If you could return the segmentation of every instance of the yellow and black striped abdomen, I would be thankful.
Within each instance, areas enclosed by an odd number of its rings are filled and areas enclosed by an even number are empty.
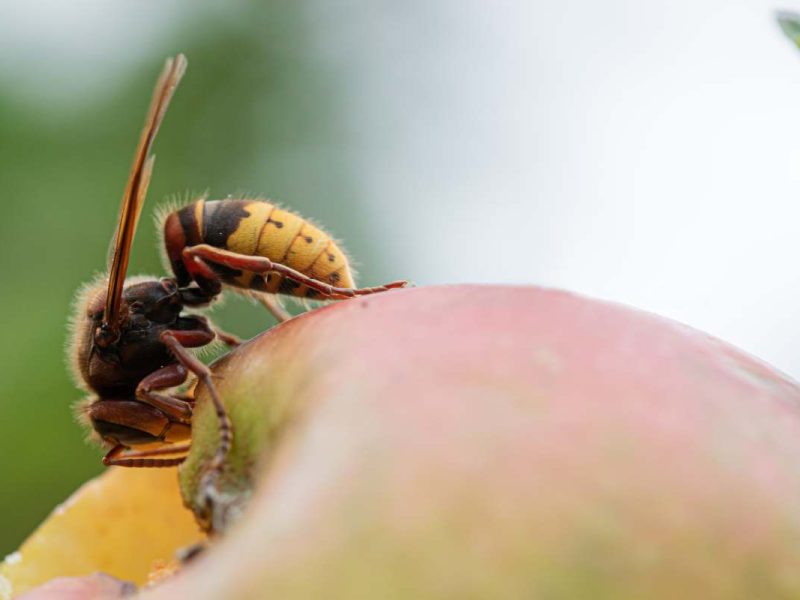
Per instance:
[[[283,264],[315,279],[341,287],[355,287],[354,279],[346,256],[331,237],[301,217],[262,200],[199,200],[177,211],[188,246],[203,243],[243,255],[265,257],[274,262]],[[272,272],[265,276],[213,266],[225,283],[238,287],[258,291],[310,298],[315,297],[316,292]]]

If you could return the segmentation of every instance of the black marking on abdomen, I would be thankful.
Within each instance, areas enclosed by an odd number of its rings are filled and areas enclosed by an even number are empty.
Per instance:
[[[195,216],[195,206],[197,202],[203,202],[203,200],[199,200],[180,209],[177,213],[180,224],[183,230],[187,246],[193,246],[202,243],[202,238],[199,225]]]
[[[209,261],[207,261],[208,263],[224,282],[235,285],[239,287],[235,280],[243,274],[242,270],[235,269]]]
[[[238,228],[242,220],[250,215],[244,208],[252,202],[239,200],[225,200],[221,201],[213,201],[218,203],[208,211],[204,229],[204,242],[218,248],[227,248],[227,240]],[[207,201],[206,206],[213,203]]]
[[[278,287],[277,293],[287,295],[294,295],[295,290],[301,286],[301,284],[295,281],[284,276]]]
[[[258,274],[255,274],[252,279],[250,284],[250,288],[256,291],[266,291],[266,282],[263,276]]]

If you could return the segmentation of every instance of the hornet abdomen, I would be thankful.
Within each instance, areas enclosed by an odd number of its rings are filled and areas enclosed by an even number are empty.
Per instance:
[[[355,287],[354,278],[345,254],[331,237],[298,215],[261,200],[210,200],[200,199],[168,215],[164,223],[165,242],[169,261],[180,285],[187,285],[190,279],[181,258],[183,247],[205,244],[239,254],[250,256],[262,256],[273,262],[285,265],[315,279],[339,287]],[[317,294],[306,286],[285,278],[277,273],[262,275],[240,271],[217,265],[211,265],[225,284],[260,292],[312,298]]]

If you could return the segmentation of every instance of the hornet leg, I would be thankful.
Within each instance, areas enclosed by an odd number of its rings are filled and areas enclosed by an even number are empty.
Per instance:
[[[191,318],[202,323],[204,327],[205,327],[212,331],[219,340],[226,344],[230,349],[238,346],[243,342],[238,336],[229,333],[219,328],[210,321],[207,317],[200,315],[192,315]]]
[[[186,458],[185,453],[189,451],[190,443],[170,447],[166,446],[158,449],[135,451],[130,451],[126,452],[127,448],[120,444],[116,445],[107,453],[103,459],[104,466],[113,466],[145,468],[166,467],[176,466],[182,463]],[[166,458],[148,458],[154,456],[167,455],[184,454],[181,456]]]
[[[285,322],[292,318],[292,315],[282,307],[272,294],[259,294],[258,299],[279,323]]]
[[[179,422],[191,424],[192,405],[187,401],[165,394],[154,391],[156,390],[176,387],[184,383],[188,375],[186,367],[178,362],[164,367],[150,374],[139,383],[136,389],[136,398],[155,407]]]
[[[219,444],[216,452],[209,466],[209,472],[214,478],[222,472],[225,458],[231,447],[233,431],[233,426],[221,401],[214,385],[210,369],[185,348],[205,345],[213,339],[214,334],[210,329],[199,328],[195,330],[169,330],[161,333],[161,341],[165,344],[181,363],[185,367],[204,383],[213,403],[219,423]]]
[[[204,288],[198,286],[188,286],[180,290],[181,299],[185,306],[192,307],[204,307],[209,305],[218,295],[221,291],[221,285],[218,280],[214,281],[204,281]],[[197,315],[193,315],[193,317],[204,322],[213,330],[217,337],[229,347],[235,347],[241,344],[241,339],[234,335],[228,333],[212,324],[207,318]]]
[[[348,288],[336,287],[308,276],[287,266],[259,256],[246,256],[204,244],[194,246],[186,247],[183,251],[184,262],[192,276],[201,278],[197,280],[200,287],[208,284],[210,292],[212,287],[221,286],[219,279],[206,261],[230,268],[262,274],[270,272],[275,272],[316,291],[327,299],[343,299],[386,291],[390,289],[405,287],[407,281],[396,281],[381,286],[362,288]],[[216,285],[209,283],[216,278]]]
[[[218,338],[230,348],[234,348],[240,345],[242,342],[241,338],[233,334],[231,334],[219,328],[214,325],[210,324],[211,327],[217,338]]]

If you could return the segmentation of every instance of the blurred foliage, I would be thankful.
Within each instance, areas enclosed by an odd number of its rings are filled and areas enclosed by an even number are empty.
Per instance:
[[[39,119],[35,111],[0,89],[0,161],[2,165],[3,217],[0,221],[2,293],[0,303],[4,342],[0,347],[0,400],[2,404],[0,470],[5,493],[0,494],[0,552],[10,552],[60,501],[101,468],[100,450],[85,443],[84,433],[72,417],[72,404],[80,397],[65,367],[63,347],[73,294],[80,284],[102,271],[128,169],[160,62],[152,60],[158,49],[149,48],[126,82],[102,104],[88,98],[85,110],[59,118]],[[212,198],[244,192],[263,194],[316,219],[356,247],[363,243],[364,225],[352,217],[359,203],[347,163],[346,134],[337,100],[337,79],[321,56],[315,56],[300,4],[256,5],[247,3],[238,17],[174,32],[160,54],[163,58],[182,50],[189,57],[189,68],[155,144],[157,159],[145,215],[169,194],[210,189]],[[215,318],[223,327],[247,337],[271,324],[264,311],[239,299],[227,301]],[[130,273],[162,273],[152,221],[144,216],[135,242]],[[364,279],[381,278],[372,271]]]
[[[800,15],[791,12],[781,11],[776,14],[776,18],[780,27],[788,38],[797,45],[800,46]]]

